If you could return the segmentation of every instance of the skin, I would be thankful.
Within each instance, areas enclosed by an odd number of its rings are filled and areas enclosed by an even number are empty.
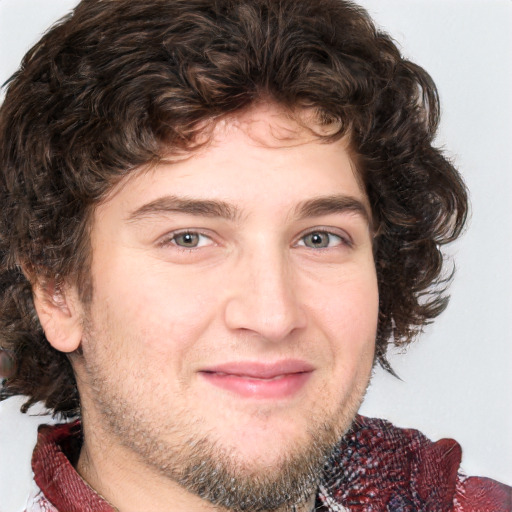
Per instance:
[[[77,290],[70,286],[49,298],[46,290],[36,289],[36,307],[49,341],[59,350],[72,353],[81,345],[83,356],[71,355],[82,402],[84,443],[77,469],[91,486],[122,512],[161,510],[217,510],[221,509],[177,481],[187,462],[203,456],[217,458],[246,482],[275,478],[293,466],[287,462],[311,456],[314,445],[331,446],[349,428],[366,390],[372,368],[378,311],[378,295],[367,201],[344,140],[327,144],[319,141],[273,106],[261,106],[217,125],[211,143],[189,157],[138,172],[117,186],[95,212],[91,228],[93,299],[86,307],[79,302]],[[244,394],[212,384],[203,369],[231,362],[272,363],[285,360],[301,361],[312,367],[301,385],[291,393],[269,397],[259,392]],[[229,205],[229,217],[195,211],[175,211],[176,199],[217,201]],[[304,202],[337,195],[334,207],[299,212]],[[297,509],[308,510],[312,504],[309,488],[308,497]]]

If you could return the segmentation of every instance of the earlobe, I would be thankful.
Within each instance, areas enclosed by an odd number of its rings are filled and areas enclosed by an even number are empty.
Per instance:
[[[76,350],[80,345],[83,331],[81,310],[78,299],[73,289],[67,286],[65,290],[61,289],[56,289],[55,284],[47,282],[43,284],[35,284],[33,287],[33,295],[35,308],[46,337],[49,343],[57,350],[68,353]]]

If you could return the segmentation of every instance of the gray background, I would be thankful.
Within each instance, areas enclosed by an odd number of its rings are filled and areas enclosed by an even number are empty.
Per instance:
[[[460,168],[471,192],[472,216],[468,233],[449,251],[456,259],[457,275],[451,290],[452,299],[449,308],[406,354],[394,354],[391,362],[403,381],[397,380],[377,369],[362,410],[363,414],[387,418],[401,426],[418,428],[433,439],[452,436],[463,445],[463,469],[469,474],[487,475],[512,485],[512,349],[510,324],[512,319],[512,173],[512,0],[362,0],[379,25],[392,34],[406,55],[428,69],[439,87],[443,110],[443,120],[438,141]],[[16,68],[24,53],[50,24],[76,4],[76,0],[0,0],[0,82],[4,82]],[[0,479],[28,462],[36,423],[43,420],[20,418],[15,406],[3,404],[0,408],[0,440],[13,435],[16,458],[7,469],[5,452],[0,458]]]

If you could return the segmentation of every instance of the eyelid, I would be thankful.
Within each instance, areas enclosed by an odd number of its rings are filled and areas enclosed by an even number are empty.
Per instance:
[[[188,233],[197,235],[210,239],[211,243],[206,246],[212,245],[216,243],[213,234],[208,230],[197,228],[184,228],[167,232],[157,239],[157,245],[160,247],[171,245],[181,250],[191,251],[199,247],[183,247],[173,243],[174,238],[180,235]],[[351,236],[343,229],[330,226],[315,226],[300,233],[293,245],[296,246],[307,236],[313,233],[324,233],[335,236],[341,240],[342,244],[352,248],[354,243]]]
[[[296,241],[294,245],[296,245],[307,236],[313,233],[324,233],[335,236],[341,239],[343,245],[350,247],[352,247],[354,244],[352,237],[343,229],[330,226],[315,226],[304,231],[300,234]]]
[[[165,247],[171,245],[175,247],[180,250],[190,251],[193,250],[198,249],[205,246],[195,247],[187,247],[181,246],[172,242],[177,236],[185,234],[193,234],[198,235],[202,237],[208,238],[211,242],[211,244],[207,244],[207,246],[211,245],[215,243],[211,234],[204,231],[206,230],[194,228],[185,228],[168,232],[162,236],[157,240],[157,245],[160,247]]]

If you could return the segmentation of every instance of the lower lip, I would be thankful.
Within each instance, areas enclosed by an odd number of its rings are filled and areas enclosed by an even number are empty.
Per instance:
[[[213,385],[244,397],[268,399],[277,399],[290,397],[295,394],[304,386],[311,375],[311,372],[306,372],[287,374],[271,379],[259,379],[236,375],[210,372],[201,372],[201,374],[207,381]]]

